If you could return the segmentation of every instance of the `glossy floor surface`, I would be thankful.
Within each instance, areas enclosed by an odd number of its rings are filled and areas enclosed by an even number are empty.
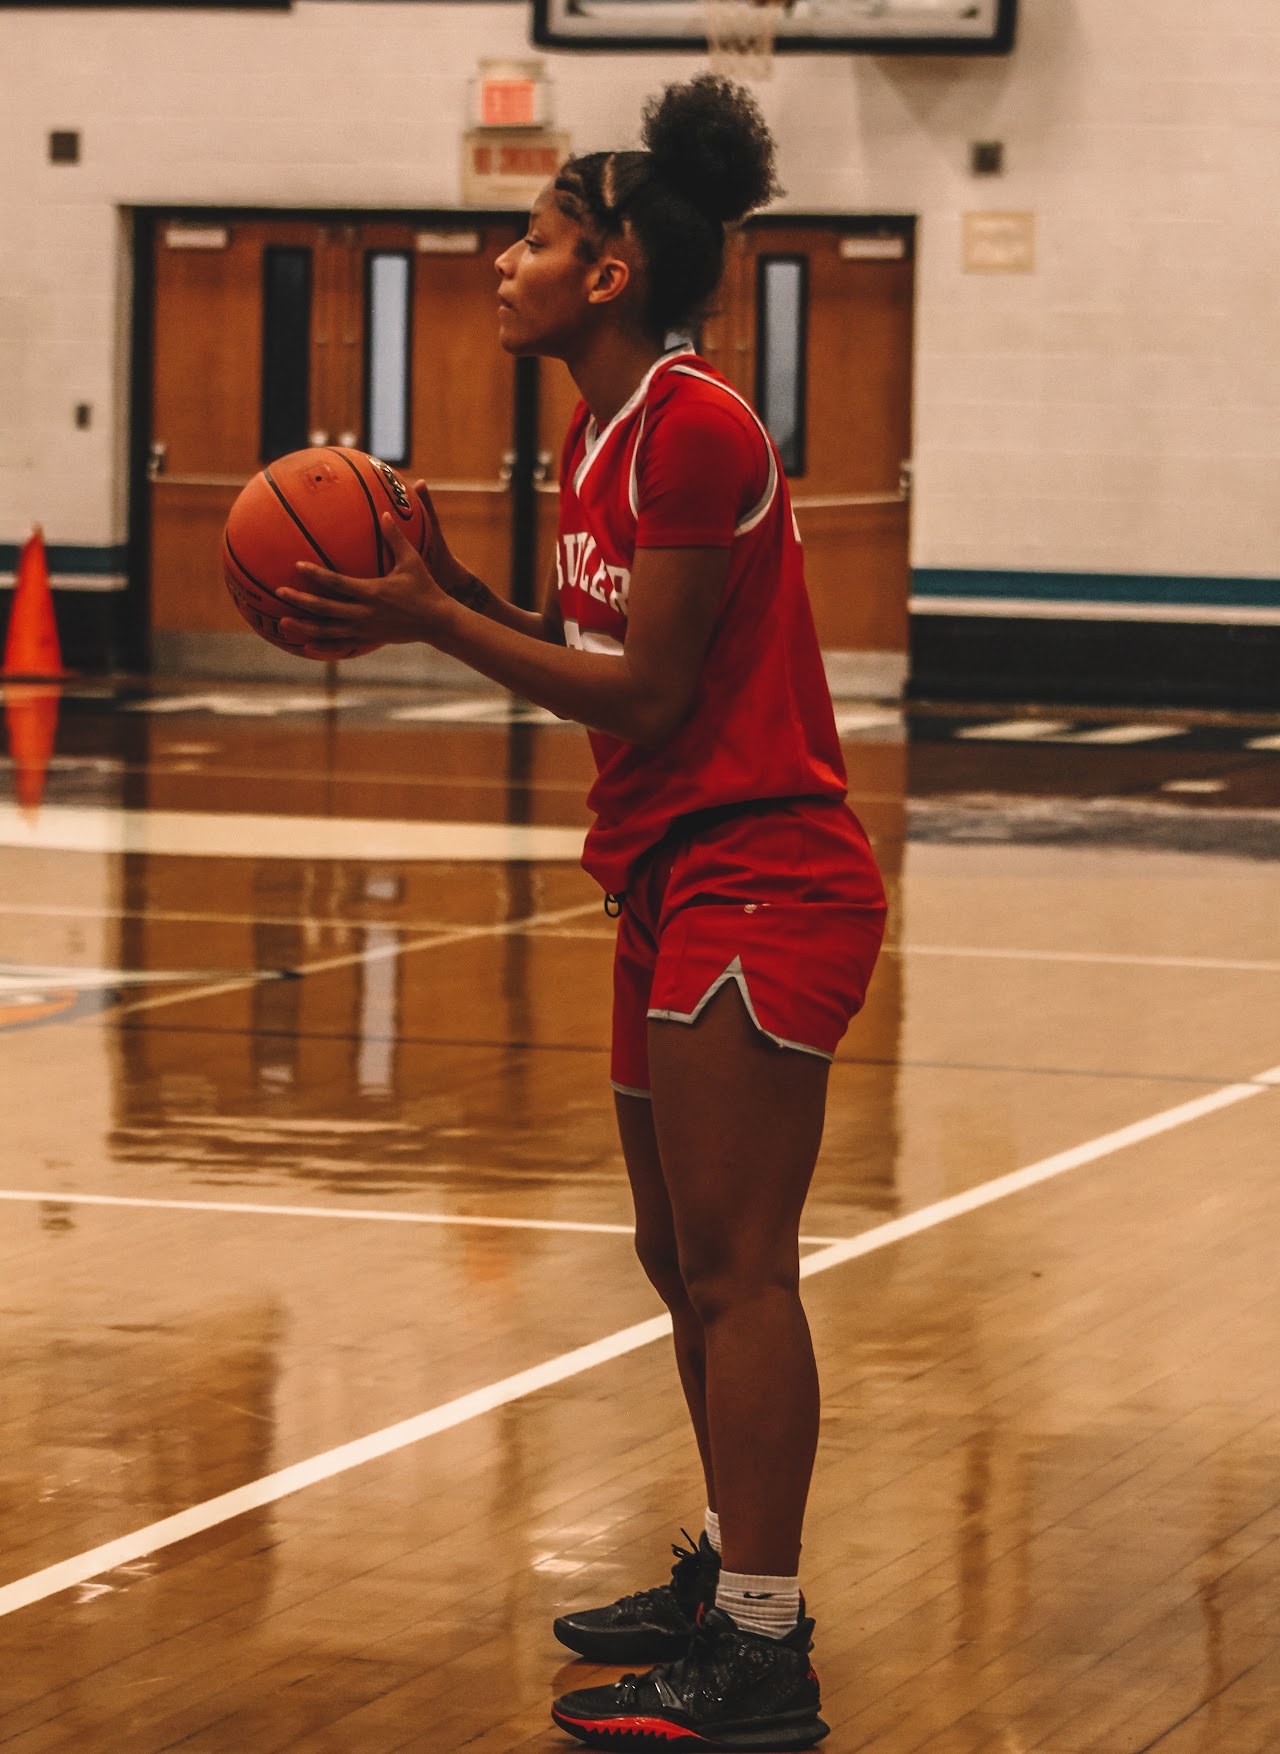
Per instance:
[[[697,1471],[657,1303],[635,1265],[606,1071],[612,927],[578,864],[589,764],[582,733],[495,699],[320,690],[82,683],[44,704],[7,692],[11,757],[0,812],[0,1384],[0,1746],[5,1754],[554,1753],[549,1697],[600,1672],[571,1662],[549,1634],[552,1615],[663,1579],[669,1541],[702,1516]],[[853,798],[874,839],[893,896],[889,947],[833,1071],[826,1140],[806,1221],[807,1297],[824,1382],[826,1416],[802,1563],[833,1754],[1276,1754],[1280,1712],[1280,721],[860,706],[840,707]]]

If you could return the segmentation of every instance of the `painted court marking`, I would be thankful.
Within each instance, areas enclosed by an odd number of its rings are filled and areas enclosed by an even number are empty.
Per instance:
[[[1280,973],[1280,960],[1268,960],[1170,956],[1082,951],[1036,950],[1032,949],[886,942],[882,947],[882,955],[911,956],[928,956],[1038,962],[1049,962],[1216,971]],[[587,928],[566,926],[541,930],[539,936],[572,939],[614,939],[614,930],[606,927]]]
[[[433,948],[443,948],[473,940],[511,935],[539,925],[554,924],[597,912],[599,903],[593,902],[483,926],[465,926],[402,942],[396,937],[358,951],[298,965],[287,972],[297,978],[363,963],[368,964]],[[246,988],[265,980],[280,978],[280,971],[265,970],[243,978],[235,978],[118,1006],[81,1022],[111,1020],[120,1016],[221,995]]]
[[[0,1188],[0,1201],[31,1203],[184,1211],[202,1213],[427,1225],[471,1227],[611,1235],[632,1237],[635,1225],[591,1221],[547,1220],[517,1217],[319,1207],[249,1202],[223,1202]],[[805,1246],[831,1245],[844,1239],[805,1235],[798,1240]]]
[[[44,805],[33,819],[17,805],[0,804],[0,846],[76,852],[162,854],[208,857],[258,857],[368,861],[418,860],[447,862],[576,861],[581,857],[585,829],[502,823],[428,821],[176,811],[136,811],[84,806]]]
[[[1035,961],[1217,971],[1262,972],[1280,972],[1280,961],[1150,955],[1080,951],[1033,950],[918,944],[903,944],[899,946],[885,945],[885,951],[905,955],[924,955],[965,958],[984,958],[1021,961]]]
[[[375,915],[299,915],[279,913],[246,913],[0,901],[0,916],[88,919],[144,918],[172,922],[219,924],[281,924],[355,932],[377,923],[401,931],[439,933],[440,941],[457,929],[451,922],[426,918],[386,918]],[[1135,953],[885,942],[882,954],[1075,963],[1217,971],[1280,973],[1280,960],[1154,955]],[[615,929],[608,925],[593,930],[547,924],[558,917],[548,914],[502,924],[504,932],[518,926],[532,928],[549,937],[614,940]],[[584,914],[597,911],[595,903],[569,911]],[[491,933],[492,927],[465,929]],[[1174,783],[1199,786],[1201,781]]]
[[[301,1490],[457,1426],[655,1342],[670,1333],[670,1318],[651,1318],[361,1438],[339,1446],[0,1587],[0,1618]],[[1280,1087],[1280,1065],[1244,1082],[1231,1084],[1108,1133],[824,1249],[802,1260],[801,1277],[810,1277],[897,1243],[1080,1167]]]

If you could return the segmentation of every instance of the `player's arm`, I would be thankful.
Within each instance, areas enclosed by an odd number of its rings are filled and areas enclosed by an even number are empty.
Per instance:
[[[559,715],[647,748],[659,748],[670,739],[693,710],[698,681],[717,616],[730,556],[728,548],[637,549],[629,588],[627,637],[617,655],[535,645],[502,626],[456,619],[431,636],[432,644],[518,695]]]
[[[547,584],[542,612],[525,611],[501,597],[453,556],[443,532],[426,482],[417,481],[414,489],[423,505],[430,537],[425,556],[428,568],[437,582],[448,595],[474,612],[532,637],[563,644],[563,631],[559,613],[554,572]]]
[[[466,572],[448,588],[448,595],[475,613],[523,635],[549,643],[564,645],[563,629],[553,568],[544,590],[544,604],[540,611],[524,610],[497,595],[474,574]]]
[[[314,566],[299,566],[299,576],[312,588],[280,589],[297,610],[284,624],[287,635],[309,656],[320,658],[349,643],[425,641],[534,704],[630,742],[654,749],[666,742],[693,709],[699,675],[715,622],[729,563],[729,548],[653,548],[637,550],[630,583],[626,645],[616,654],[570,649],[468,608],[443,590],[388,514],[383,527],[396,555],[396,566],[380,580],[351,579]],[[558,625],[558,611],[554,620],[531,617],[541,629]]]

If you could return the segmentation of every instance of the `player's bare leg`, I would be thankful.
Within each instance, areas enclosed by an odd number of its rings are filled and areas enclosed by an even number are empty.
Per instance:
[[[729,982],[709,1003],[695,1025],[651,1020],[649,1052],[654,1127],[676,1235],[683,1286],[703,1331],[707,1414],[725,1568],[732,1572],[784,1577],[798,1572],[802,1523],[818,1438],[819,1390],[811,1337],[799,1296],[799,1222],[821,1140],[829,1064],[820,1057],[775,1046],[752,1025],[735,982]]]
[[[678,1373],[696,1438],[705,1478],[708,1508],[718,1510],[707,1425],[705,1340],[702,1323],[690,1302],[681,1272],[673,1218],[654,1127],[651,1101],[615,1093],[618,1126],[636,1214],[636,1251],[644,1271],[671,1313]]]

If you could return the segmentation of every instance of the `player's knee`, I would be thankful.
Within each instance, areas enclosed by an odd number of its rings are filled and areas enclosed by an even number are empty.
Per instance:
[[[673,1309],[688,1301],[677,1251],[673,1240],[666,1236],[656,1236],[637,1230],[635,1238],[636,1255],[647,1277],[668,1309]]]
[[[705,1326],[735,1310],[769,1296],[794,1296],[798,1294],[798,1264],[795,1259],[780,1258],[770,1253],[730,1257],[716,1250],[699,1259],[686,1254],[682,1261],[682,1280],[689,1303]]]

